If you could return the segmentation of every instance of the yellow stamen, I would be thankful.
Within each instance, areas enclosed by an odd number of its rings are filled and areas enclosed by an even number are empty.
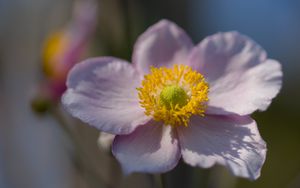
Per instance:
[[[60,61],[61,61],[61,57],[66,51],[67,46],[69,42],[68,38],[65,32],[57,32],[52,34],[51,34],[47,40],[46,41],[43,51],[43,66],[45,73],[48,77],[58,77],[63,76],[60,74],[65,74],[60,72],[60,66],[63,66]]]
[[[184,65],[174,65],[173,69],[164,67],[158,68],[151,67],[151,73],[144,76],[141,87],[137,88],[139,92],[140,105],[145,109],[145,114],[153,117],[154,120],[159,121],[163,121],[165,125],[177,126],[181,125],[188,126],[189,120],[192,115],[199,115],[203,116],[206,108],[206,103],[208,100],[208,91],[209,87],[203,76],[199,73],[191,69],[191,67]]]

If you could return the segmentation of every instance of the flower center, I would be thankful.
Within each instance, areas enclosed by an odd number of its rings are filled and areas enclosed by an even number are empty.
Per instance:
[[[209,87],[204,78],[201,74],[191,69],[191,67],[184,65],[174,65],[174,68],[167,68],[163,67],[157,68],[151,67],[151,73],[144,76],[141,87],[137,88],[141,105],[145,110],[145,114],[153,117],[154,120],[159,121],[163,121],[165,125],[177,126],[181,125],[188,126],[189,120],[192,115],[199,115],[203,116],[206,108],[206,103],[208,100],[208,91]]]
[[[188,96],[184,89],[179,86],[175,85],[172,85],[164,87],[160,94],[160,104],[164,105],[167,109],[171,109],[173,107],[177,105],[180,107],[181,107],[187,104]]]

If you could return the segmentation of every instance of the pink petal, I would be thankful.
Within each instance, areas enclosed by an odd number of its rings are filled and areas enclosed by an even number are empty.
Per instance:
[[[105,132],[108,132],[114,134],[127,134],[133,131],[138,126],[145,123],[149,118],[144,115],[143,109],[139,106],[138,96],[136,88],[140,85],[140,76],[136,70],[128,63],[122,60],[114,58],[105,57],[103,58],[92,58],[76,65],[69,73],[67,81],[67,90],[63,96],[62,101],[67,111],[69,111],[72,115],[93,126]]]
[[[236,72],[231,73],[224,77],[213,85],[210,90],[208,108],[206,113],[215,114],[224,114],[229,112],[236,113],[242,115],[250,114],[256,110],[266,110],[270,104],[272,100],[278,93],[281,87],[282,83],[282,73],[280,64],[277,61],[268,59],[264,62],[258,65],[243,72],[243,74]],[[225,112],[216,108],[224,108],[227,112]]]
[[[137,67],[140,72],[149,73],[150,68],[151,66],[158,67],[164,66],[169,67],[176,63],[179,64],[185,64],[188,55],[193,46],[192,41],[184,31],[174,23],[167,20],[162,20],[149,28],[139,37],[134,47],[133,58],[133,62]]]
[[[214,116],[198,117],[200,116],[191,118],[191,125],[188,127],[180,127],[178,130],[179,139],[182,150],[182,155],[185,162],[193,166],[199,166],[204,168],[208,168],[216,164],[227,166],[234,175],[256,180],[260,175],[260,171],[265,160],[266,152],[266,145],[259,133],[255,121],[245,115],[244,117],[238,116]]]
[[[280,64],[274,60],[266,59],[266,53],[262,48],[250,39],[236,32],[228,32],[226,33],[220,33],[206,38],[196,47],[194,49],[190,57],[190,62],[192,67],[200,72],[204,75],[210,86],[209,100],[207,113],[212,114],[234,114],[245,115],[250,114],[257,109],[264,110],[268,107],[272,100],[278,93],[281,87],[282,73]]]
[[[173,131],[171,126],[166,126],[161,123],[151,121],[147,124],[139,127],[132,133],[127,135],[116,136],[113,145],[113,153],[120,163],[121,163],[124,173],[127,174],[134,172],[139,172],[160,173],[168,171],[174,168],[177,164],[180,157],[180,152],[177,139]]]

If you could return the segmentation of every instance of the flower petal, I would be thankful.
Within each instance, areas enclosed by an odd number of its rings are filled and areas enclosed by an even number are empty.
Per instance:
[[[232,114],[247,115],[258,109],[261,110],[265,110],[279,91],[281,87],[282,73],[280,64],[274,60],[266,59],[266,54],[263,49],[250,39],[235,32],[228,32],[226,33],[220,33],[206,38],[195,48],[191,54],[190,59],[191,66],[203,74],[210,85],[209,99],[207,113],[212,114]]]
[[[260,175],[261,168],[265,160],[266,152],[266,145],[259,133],[255,121],[245,115],[244,117],[238,116],[213,116],[199,117],[200,116],[191,118],[191,125],[188,127],[179,127],[178,132],[179,139],[182,150],[182,155],[185,162],[193,166],[199,166],[207,169],[217,163],[228,167],[234,175],[235,175],[251,179],[257,179]]]
[[[167,20],[162,20],[149,28],[139,37],[134,47],[133,58],[133,62],[137,67],[140,72],[149,73],[151,66],[158,67],[162,66],[169,67],[176,63],[181,64],[185,64],[188,55],[190,51],[193,47],[193,43],[187,34],[179,27],[174,23]]]
[[[282,82],[282,75],[281,66],[278,62],[274,60],[269,59],[264,62],[258,65],[243,72],[242,74],[238,72],[233,72],[224,77],[211,86],[209,96],[208,108],[206,113],[211,114],[222,114],[236,113],[240,115],[246,115],[251,113],[258,109],[262,111],[267,109],[271,102],[273,98],[277,95],[281,88]],[[224,113],[224,108],[227,112]]]
[[[112,144],[113,141],[115,137],[115,135],[104,132],[101,132],[98,138],[97,143],[99,148],[107,152],[108,151],[110,151]]]
[[[176,166],[180,157],[180,152],[178,144],[177,137],[175,136],[171,126],[165,126],[161,123],[151,121],[147,124],[139,127],[132,133],[128,135],[116,136],[113,145],[113,154],[118,160],[121,164],[125,174],[129,174],[133,172],[141,172],[158,173],[165,172],[170,170]]]
[[[62,101],[67,110],[74,116],[91,125],[105,132],[116,134],[127,134],[133,131],[138,126],[145,123],[149,118],[144,115],[143,109],[139,106],[138,96],[136,88],[140,83],[140,76],[136,70],[128,63],[122,60],[114,58],[105,57],[103,58],[92,58],[76,65],[70,72],[67,81],[67,90],[63,96]]]

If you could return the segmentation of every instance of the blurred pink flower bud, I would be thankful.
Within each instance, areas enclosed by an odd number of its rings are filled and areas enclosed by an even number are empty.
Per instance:
[[[54,101],[57,101],[65,90],[65,82],[68,71],[79,61],[86,50],[90,38],[96,26],[97,16],[97,3],[93,0],[86,0],[82,1],[76,1],[74,5],[73,14],[72,18],[66,27],[57,32],[51,34],[46,41],[44,46],[43,53],[43,67],[46,77],[47,92],[50,92],[49,95]]]

